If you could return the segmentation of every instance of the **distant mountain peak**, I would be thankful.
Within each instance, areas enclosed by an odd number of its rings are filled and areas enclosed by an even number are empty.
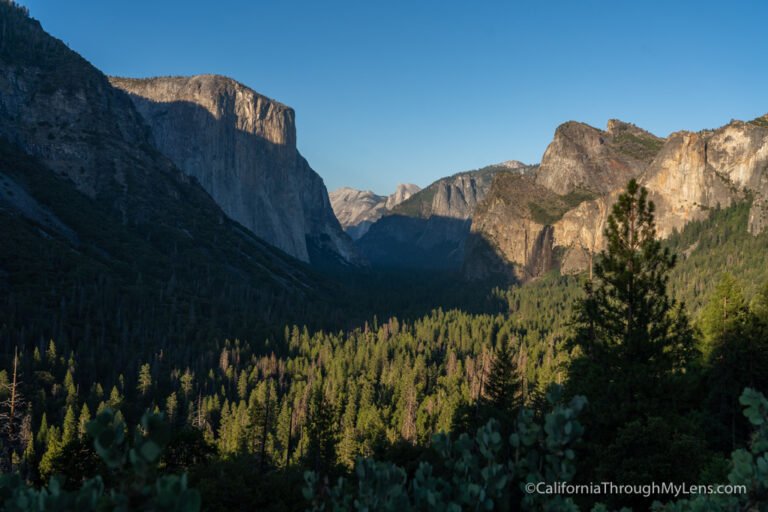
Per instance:
[[[520,161],[516,160],[507,160],[494,165],[500,167],[504,167],[510,169],[518,169],[530,167],[528,165]]]
[[[389,211],[421,190],[416,184],[399,184],[394,192],[388,196],[382,196],[370,191],[364,191],[348,187],[342,187],[330,193],[329,196],[334,213],[345,230],[353,239],[358,239],[366,233],[371,225]]]

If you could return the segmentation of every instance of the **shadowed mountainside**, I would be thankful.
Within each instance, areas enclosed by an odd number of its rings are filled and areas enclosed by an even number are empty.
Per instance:
[[[1,338],[4,344],[53,337],[64,342],[158,343],[208,341],[217,336],[267,333],[289,319],[311,322],[334,318],[330,284],[307,267],[230,220],[202,188],[153,147],[147,127],[125,92],[113,88],[105,76],[60,41],[48,35],[24,10],[5,2],[0,3],[3,27],[0,33],[0,218],[3,224],[0,257]]]

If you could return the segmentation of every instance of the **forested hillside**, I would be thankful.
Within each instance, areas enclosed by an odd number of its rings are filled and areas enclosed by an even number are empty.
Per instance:
[[[52,339],[19,348],[18,390],[27,405],[19,415],[18,448],[10,461],[28,478],[38,482],[57,472],[68,475],[73,483],[100,470],[84,436],[87,420],[106,409],[117,410],[129,425],[137,423],[144,410],[164,411],[176,433],[165,463],[172,468],[188,469],[211,510],[237,507],[247,502],[287,510],[302,506],[299,497],[292,504],[276,501],[259,486],[233,497],[230,479],[243,483],[252,479],[296,489],[301,485],[300,467],[337,475],[350,470],[359,456],[389,460],[413,470],[418,461],[431,458],[425,448],[437,432],[474,431],[485,415],[477,405],[487,400],[489,381],[504,349],[517,400],[539,414],[546,413],[545,390],[553,384],[568,382],[574,305],[581,301],[587,276],[560,276],[552,274],[524,286],[493,292],[508,304],[504,313],[486,314],[438,310],[414,319],[393,317],[378,322],[374,317],[360,327],[342,331],[310,331],[306,327],[287,326],[280,337],[264,344],[262,340],[235,339],[210,344],[211,350],[193,351],[183,346],[167,346],[137,361],[131,348],[115,347],[114,352],[97,352]],[[749,204],[713,212],[709,220],[692,224],[663,245],[682,257],[670,273],[670,289],[689,304],[694,325],[703,326],[696,342],[703,355],[689,399],[693,408],[723,423],[713,422],[700,440],[700,470],[711,479],[724,478],[728,450],[746,444],[750,427],[739,419],[738,395],[747,384],[762,389],[768,369],[763,337],[768,290],[765,238],[748,235],[743,221]],[[726,295],[736,331],[725,327],[718,308]],[[717,349],[723,336],[739,339],[742,346],[734,353]],[[9,357],[0,384],[7,391],[13,376]],[[724,264],[735,277],[722,279],[710,270]],[[751,370],[741,368],[748,357]],[[73,465],[73,453],[83,460]]]
[[[359,260],[330,210],[324,183],[296,151],[293,114],[227,78],[164,78],[131,86],[159,88],[137,102],[10,0],[0,0],[0,511],[397,511],[484,510],[730,512],[768,511],[768,233],[765,227],[765,120],[659,138],[630,124],[611,120],[605,132],[574,121],[561,125],[539,168],[512,161],[444,178],[393,207],[358,242],[372,265]],[[611,482],[638,486],[654,482],[739,485],[715,497],[701,491],[684,497],[668,490],[650,493],[536,493],[525,484]],[[181,104],[168,111],[160,101],[175,83],[201,104],[215,98],[213,113]],[[223,111],[246,114],[248,151],[238,144],[238,123],[213,121]],[[262,183],[231,179],[232,164],[246,174],[263,165]],[[279,120],[259,128],[259,105],[280,110]],[[189,138],[186,114],[201,122],[192,138],[204,142],[206,158]],[[262,223],[272,201],[281,204],[271,229]],[[240,218],[231,212],[253,205],[254,193],[262,194],[259,207]],[[482,249],[483,259],[466,260],[465,245]],[[216,182],[227,187],[215,203]],[[157,144],[169,132],[173,143]]]

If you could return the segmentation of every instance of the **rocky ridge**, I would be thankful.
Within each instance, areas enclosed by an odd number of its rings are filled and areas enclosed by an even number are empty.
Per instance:
[[[421,268],[431,268],[443,270],[460,269],[464,256],[464,246],[469,233],[472,215],[490,188],[496,173],[507,173],[523,174],[529,172],[531,168],[514,160],[472,171],[461,172],[436,181],[393,208],[370,227],[367,233],[357,241],[357,246],[373,265],[392,267]]]
[[[472,219],[471,235],[463,267],[468,278],[483,278],[498,274],[524,281],[535,277],[557,266],[565,273],[582,271],[590,267],[593,255],[604,247],[603,232],[611,206],[630,178],[635,178],[649,190],[650,198],[656,203],[657,232],[664,238],[690,221],[704,218],[712,208],[725,207],[749,197],[753,200],[748,229],[753,235],[765,230],[768,217],[766,202],[768,194],[768,117],[764,116],[750,122],[733,121],[724,127],[698,132],[678,132],[662,139],[627,123],[611,120],[605,132],[580,123],[569,122],[559,127],[532,182],[499,173]]]
[[[401,184],[397,186],[396,191],[388,196],[377,195],[371,191],[363,191],[347,187],[344,187],[329,193],[331,204],[335,215],[346,232],[354,240],[361,238],[375,221],[420,190],[419,186],[412,184]]]
[[[578,189],[600,194],[608,193],[623,186],[632,178],[638,177],[647,167],[663,144],[664,140],[631,124],[614,119],[609,121],[605,131],[580,123],[572,121],[560,125],[555,132],[554,138],[545,151],[537,175],[536,182],[558,194],[566,194]]]

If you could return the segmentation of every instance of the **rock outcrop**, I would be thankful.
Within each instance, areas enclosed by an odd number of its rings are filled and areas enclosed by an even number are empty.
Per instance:
[[[346,263],[361,263],[351,241],[343,232],[332,210],[324,183],[297,151],[296,142],[295,113],[292,109],[266,97],[229,78],[213,75],[187,77],[165,77],[146,79],[109,78],[112,84],[128,93],[136,108],[150,128],[154,145],[188,175],[193,176],[229,216],[260,237],[298,259],[314,263],[335,257]]]
[[[470,229],[472,215],[490,188],[495,174],[503,172],[523,174],[529,171],[530,167],[522,167],[519,162],[511,161],[473,171],[463,172],[438,180],[401,203],[371,226],[367,233],[357,241],[357,245],[373,266],[454,270],[460,269],[464,258],[464,248]]]
[[[658,231],[663,236],[667,236],[675,229],[681,229],[687,222],[704,218],[712,208],[730,206],[734,201],[743,200],[748,192],[752,196],[753,204],[750,216],[749,230],[754,234],[760,233],[766,227],[766,199],[768,195],[768,122],[761,122],[764,117],[751,122],[734,121],[718,129],[699,132],[678,132],[671,135],[661,151],[640,180],[649,190],[658,210],[657,217]]]
[[[329,193],[332,208],[341,225],[354,241],[359,239],[367,232],[371,225],[385,214],[420,190],[419,186],[412,184],[399,184],[394,193],[387,196],[378,195],[370,191],[363,191],[347,187]]]
[[[556,193],[564,195],[576,190],[583,190],[598,194],[605,194],[624,186],[632,178],[638,177],[647,167],[663,144],[664,140],[631,124],[615,120],[609,120],[606,132],[585,124],[571,121],[563,124],[557,128],[554,138],[544,153],[537,175],[537,182]]]
[[[594,254],[603,249],[605,224],[612,205],[630,178],[635,178],[649,190],[650,198],[655,202],[657,231],[663,238],[694,220],[705,218],[711,209],[728,206],[751,196],[752,202],[748,230],[758,235],[768,224],[768,117],[764,116],[749,122],[733,121],[722,128],[695,133],[678,131],[664,140],[625,122],[610,121],[606,132],[578,123],[570,122],[559,127],[534,178],[499,174],[473,216],[471,234],[463,267],[468,278],[483,278],[499,274],[525,281],[558,266],[563,273],[578,272],[590,268]]]
[[[525,281],[548,272],[560,263],[555,248],[565,248],[568,254],[566,258],[570,265],[576,264],[583,257],[584,242],[590,239],[590,226],[586,225],[595,218],[587,205],[597,204],[589,193],[574,193],[560,195],[537,183],[534,176],[528,176],[515,173],[499,173],[485,198],[476,210],[472,219],[471,233],[467,243],[463,272],[469,279],[482,279],[496,277]]]

